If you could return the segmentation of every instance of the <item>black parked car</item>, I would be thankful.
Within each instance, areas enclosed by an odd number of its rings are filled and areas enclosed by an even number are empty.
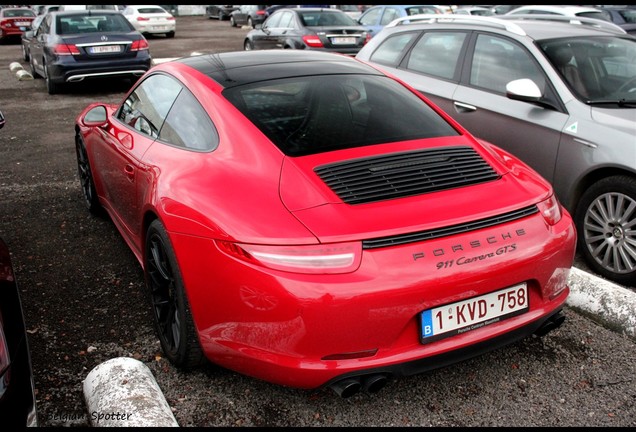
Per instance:
[[[31,43],[35,30],[38,28],[44,17],[44,15],[37,15],[35,19],[31,22],[31,28],[22,33],[21,39],[23,59],[28,62],[30,58],[30,51]]]
[[[230,14],[230,23],[232,27],[247,25],[253,28],[258,24],[262,24],[267,17],[266,12],[267,5],[242,5]]]
[[[267,18],[262,25],[258,25],[245,36],[244,45],[244,50],[261,49],[302,49],[319,50],[354,55],[370,40],[370,36],[364,28],[342,11],[338,9],[308,8],[285,8],[277,11]]]
[[[0,238],[0,418],[5,426],[37,426],[37,415],[31,359],[20,295],[8,248],[4,241]],[[5,125],[5,119],[0,111],[0,129]]]
[[[34,78],[45,77],[49,94],[54,94],[62,90],[62,86],[88,79],[110,79],[114,78],[134,80],[143,75],[151,66],[151,59],[148,42],[119,11],[95,10],[69,11],[47,13],[35,32],[30,49],[30,61],[31,71]]]
[[[230,15],[233,11],[238,9],[240,5],[208,5],[205,10],[205,16],[209,19],[218,19],[219,21],[228,20],[230,17]]]

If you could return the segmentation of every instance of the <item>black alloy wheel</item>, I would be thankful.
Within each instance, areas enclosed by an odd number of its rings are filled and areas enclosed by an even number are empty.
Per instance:
[[[155,327],[165,356],[176,366],[184,369],[188,369],[201,365],[205,360],[192,318],[181,275],[171,243],[163,225],[159,220],[155,220],[150,225],[147,231],[144,258],[144,270],[147,289],[154,316]]]
[[[78,174],[85,204],[89,211],[94,214],[100,214],[102,208],[99,202],[96,191],[92,173],[84,142],[80,134],[76,133],[75,139],[78,170]]]

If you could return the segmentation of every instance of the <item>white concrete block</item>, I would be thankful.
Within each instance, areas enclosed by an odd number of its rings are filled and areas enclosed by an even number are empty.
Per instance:
[[[132,358],[119,357],[107,361],[95,367],[88,375],[83,383],[83,390],[90,422],[93,427],[175,427],[179,426],[152,373],[146,365],[139,361]]]

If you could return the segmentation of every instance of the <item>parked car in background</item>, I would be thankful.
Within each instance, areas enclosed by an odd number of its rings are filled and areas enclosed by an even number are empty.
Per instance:
[[[340,10],[328,8],[285,8],[277,11],[267,18],[263,24],[252,30],[245,36],[244,45],[244,50],[263,49],[297,49],[320,50],[353,55],[369,40],[370,36],[364,28]]]
[[[14,427],[31,427],[38,426],[37,410],[31,357],[20,293],[9,250],[4,241],[0,238],[0,388],[0,417],[5,425],[10,425]],[[0,111],[0,130],[5,124],[5,118]]]
[[[57,10],[62,11],[75,11],[96,10],[105,10],[120,11],[119,5],[109,5],[89,4],[87,5],[74,4],[70,5],[60,5]]]
[[[433,5],[392,5],[378,5],[370,8],[363,12],[357,20],[360,25],[363,25],[372,37],[378,33],[385,25],[398,18],[415,15],[426,14],[432,14],[434,15],[442,13],[439,8]]]
[[[25,61],[30,61],[30,55],[31,43],[35,31],[39,26],[45,15],[37,15],[35,19],[32,21],[31,26],[28,30],[24,31],[21,37],[22,51],[22,56]]]
[[[568,275],[574,258],[576,235],[571,216],[560,206],[549,183],[512,155],[476,138],[413,89],[350,56],[318,51],[267,50],[250,52],[226,52],[184,58],[154,66],[118,104],[91,103],[77,116],[74,128],[80,184],[88,210],[107,212],[143,269],[155,326],[165,358],[184,370],[207,361],[276,384],[307,389],[328,386],[344,398],[362,389],[375,393],[396,376],[417,374],[480,354],[531,335],[543,335],[563,323],[562,309],[569,294]]]
[[[231,13],[239,8],[239,5],[208,5],[205,9],[205,17],[209,19],[218,19],[219,21],[228,20]]]
[[[34,34],[30,50],[30,65],[33,78],[42,77],[46,80],[48,94],[54,94],[63,90],[65,86],[86,80],[102,79],[121,79],[136,80],[151,67],[151,57],[147,40],[119,11],[94,10],[90,11],[79,11],[53,12],[46,15]]]
[[[578,230],[580,251],[591,269],[600,275],[627,286],[636,285],[636,133],[636,40],[614,24],[601,20],[578,17],[575,24],[565,16],[522,16],[511,15],[498,18],[451,16],[414,24],[394,25],[374,38],[358,53],[357,58],[369,62],[401,78],[427,96],[475,135],[505,149],[526,162],[554,185],[558,198],[574,216]]]
[[[502,15],[508,12],[521,6],[522,5],[496,5],[491,7],[491,11],[496,15]]]
[[[134,28],[145,36],[150,35],[164,35],[169,38],[174,37],[176,32],[176,21],[174,16],[161,7],[156,5],[129,5],[121,12],[128,21],[132,24]]]
[[[334,5],[334,7],[341,10],[351,17],[351,18],[355,19],[359,18],[366,8],[364,5]]]
[[[495,15],[492,9],[484,7],[476,6],[460,6],[454,10],[454,14],[462,15],[463,14],[467,15],[490,16]]]
[[[521,6],[510,11],[506,15],[540,14],[561,15],[571,17],[576,17],[591,18],[609,21],[609,17],[600,10],[594,7],[566,5],[564,6],[559,5],[528,5],[524,6]]]
[[[266,5],[240,5],[238,9],[231,12],[229,18],[231,27],[247,25],[253,28],[258,24],[262,24],[266,18]]]
[[[610,21],[624,29],[629,34],[636,37],[636,6],[624,5],[626,6],[618,6],[600,5],[596,7],[602,11]]]
[[[32,9],[25,7],[10,7],[0,9],[0,42],[4,42],[10,40],[20,40],[24,32],[30,29],[32,21],[37,17]]]

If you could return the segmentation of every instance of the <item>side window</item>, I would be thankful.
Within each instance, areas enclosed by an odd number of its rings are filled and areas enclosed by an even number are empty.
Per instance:
[[[429,32],[424,34],[420,40],[415,45],[411,51],[408,62],[406,66],[409,70],[434,76],[447,79],[451,79],[454,77],[461,50],[467,34],[462,32]]]
[[[282,14],[278,13],[279,14],[274,14],[265,21],[264,26],[268,27],[269,28],[275,28],[279,27],[279,25]]]
[[[377,9],[372,9],[363,16],[359,21],[362,25],[374,25],[377,23],[379,16],[381,12],[381,8],[375,8]]]
[[[537,65],[530,57],[526,50],[511,41],[490,35],[480,34],[477,39],[472,62],[471,73],[469,81],[471,85],[503,94],[506,92],[506,85],[511,81],[524,78],[532,79],[541,90],[545,90],[545,77]]]
[[[400,17],[400,14],[398,9],[390,7],[387,7],[383,15],[381,20],[380,25],[384,25],[388,24],[392,21]]]
[[[293,28],[293,17],[292,13],[286,12],[285,12],[281,14],[280,23],[279,21],[278,27],[283,28]]]
[[[416,38],[419,34],[418,32],[410,32],[391,36],[384,40],[380,46],[373,52],[370,58],[371,61],[395,67],[397,66],[403,56],[405,50],[410,44],[412,40]]]
[[[204,151],[209,151],[215,149],[218,144],[219,137],[217,131],[207,113],[192,94],[187,90],[184,89],[178,96],[165,121],[159,135],[160,140],[173,145],[193,150]]]
[[[157,74],[149,77],[142,82],[129,96],[123,103],[118,112],[117,118],[127,125],[152,138],[157,138],[162,125],[172,105],[182,89],[181,85],[175,79],[165,75]]]

